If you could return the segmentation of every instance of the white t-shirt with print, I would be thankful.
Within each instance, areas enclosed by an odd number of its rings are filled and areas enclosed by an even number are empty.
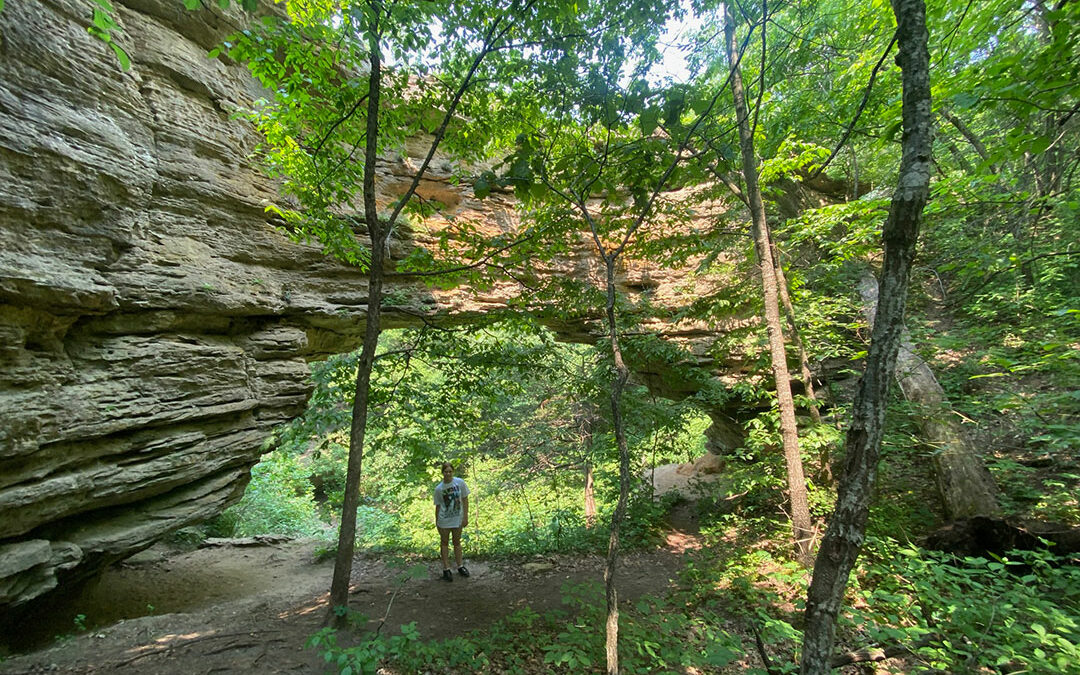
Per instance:
[[[454,476],[449,484],[440,480],[436,485],[433,498],[434,504],[439,507],[437,513],[437,526],[443,528],[454,528],[461,527],[463,515],[462,498],[469,496],[469,490],[463,479]]]

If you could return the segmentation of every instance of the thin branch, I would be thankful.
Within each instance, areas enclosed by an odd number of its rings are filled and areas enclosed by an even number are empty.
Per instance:
[[[982,278],[982,282],[973,289],[965,291],[968,297],[978,292],[988,285],[992,280],[1001,274],[1034,262],[1041,259],[1064,256],[1068,257],[1080,255],[1080,251],[1056,251],[1032,256],[1008,266],[994,271]],[[948,307],[955,307],[956,303],[952,303],[945,305]]]
[[[970,129],[966,124],[947,109],[941,109],[940,114],[955,127],[968,142],[987,166],[992,173],[997,174],[998,170],[996,166],[990,162],[988,152],[985,146],[981,141]]]
[[[960,17],[955,24],[946,37],[948,41],[948,44],[941,54],[941,59],[939,63],[943,63],[946,55],[951,53],[953,41],[960,28],[963,23],[975,0],[969,0]]]
[[[710,164],[709,169],[712,174],[726,186],[731,193],[740,200],[743,205],[749,208],[749,202],[748,198],[742,190],[728,175],[721,172],[714,166]]]
[[[707,107],[695,120],[687,132],[680,144],[671,163],[658,181],[648,201],[634,222],[627,230],[620,244],[612,253],[616,257],[624,250],[633,234],[640,228],[651,211],[654,203],[666,184],[671,175],[683,159],[683,153],[689,145],[698,127],[710,113],[733,77],[742,59],[754,30],[752,25],[739,51],[738,58],[729,71],[727,77],[724,82],[713,96]]]
[[[473,60],[465,77],[453,96],[439,127],[435,133],[427,155],[414,177],[408,189],[400,199],[389,217],[388,222],[392,225],[418,188],[423,176],[429,167],[459,104],[484,58],[493,51],[496,44],[503,39],[515,25],[511,22],[500,30],[499,25],[504,17],[498,17],[493,22],[485,36],[483,45]],[[524,9],[531,5],[534,0],[530,0]]]
[[[755,644],[759,654],[762,659],[764,667],[768,675],[779,675],[779,671],[775,669],[767,652],[761,635],[755,623],[751,623],[751,627],[755,638]]]
[[[1004,96],[1006,97],[983,97],[979,101],[1010,101],[1023,104],[1045,112],[1054,112],[1066,114],[1075,114],[1076,108],[1070,109],[1051,107],[1047,107],[1026,99],[1018,97]]]
[[[872,71],[868,82],[865,88],[862,100],[851,122],[825,162],[808,176],[807,180],[811,180],[823,173],[850,137],[869,100],[870,94],[877,74],[897,41],[898,33],[894,32],[892,38]]]
[[[368,99],[368,93],[364,93],[353,105],[348,112],[333,123],[316,146],[312,153],[312,162],[314,163],[325,144],[337,128],[346,121],[350,119],[358,110],[360,106]]]
[[[385,272],[385,278],[419,278],[436,276],[471,270],[476,269],[485,265],[496,256],[510,249],[532,240],[547,228],[536,228],[525,235],[499,248],[492,251],[476,262],[461,265],[454,267],[438,270],[419,272]]]
[[[751,136],[755,136],[758,123],[760,110],[765,89],[765,74],[767,66],[767,55],[766,46],[768,11],[768,7],[767,0],[762,0],[761,41],[761,60],[758,85],[759,89],[755,103],[753,122],[751,130]]]

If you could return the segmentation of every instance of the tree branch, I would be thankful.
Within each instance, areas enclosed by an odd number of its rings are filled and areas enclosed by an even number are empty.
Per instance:
[[[877,74],[897,41],[898,32],[894,32],[892,38],[872,71],[866,87],[865,87],[862,100],[851,122],[846,129],[840,140],[836,145],[824,163],[808,176],[807,180],[812,180],[824,172],[850,137],[858,120],[865,109]]]

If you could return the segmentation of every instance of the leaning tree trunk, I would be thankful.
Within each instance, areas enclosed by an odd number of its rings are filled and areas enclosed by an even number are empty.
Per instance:
[[[788,290],[788,284],[782,266],[778,248],[769,230],[767,230],[770,243],[780,300],[787,322],[792,342],[796,349],[799,360],[800,372],[804,384],[805,394],[809,402],[808,407],[813,423],[818,426],[822,421],[819,408],[819,403],[813,383],[813,376],[809,366],[808,356],[797,323],[793,305]],[[832,484],[833,480],[829,448],[827,444],[822,446],[817,475],[817,479],[824,484]]]
[[[373,34],[370,40],[371,44],[367,117],[365,163],[363,178],[364,215],[372,245],[369,273],[368,304],[363,345],[358,365],[351,424],[348,462],[337,551],[330,593],[327,623],[343,627],[347,615],[338,608],[347,608],[354,550],[363,450],[369,402],[370,382],[380,331],[384,252],[389,230],[379,222],[375,197],[375,178],[381,85],[381,62],[377,39]]]
[[[783,270],[777,245],[769,228],[768,237],[770,243],[780,302],[783,309],[790,333],[791,340],[797,351],[799,360],[800,372],[803,382],[806,396],[809,401],[808,408],[812,419],[815,424],[821,424],[821,418],[818,400],[814,386],[812,373],[809,366],[808,355],[799,330],[793,304],[790,297],[786,276]],[[824,469],[828,474],[828,467],[826,462]]]
[[[835,623],[842,604],[846,584],[865,537],[871,490],[878,462],[890,382],[902,340],[904,312],[922,212],[928,198],[932,161],[932,116],[929,71],[928,36],[924,0],[892,0],[897,21],[898,61],[902,71],[903,93],[902,103],[903,131],[902,156],[898,182],[883,231],[885,248],[880,280],[881,296],[876,315],[866,367],[853,404],[852,422],[845,439],[845,465],[835,509],[817,557],[807,601],[801,664],[802,675],[820,675],[831,671],[830,658],[835,638]]]
[[[897,359],[895,377],[905,398],[916,405],[924,441],[934,448],[933,463],[936,482],[948,520],[956,520],[979,516],[997,517],[1001,512],[997,499],[997,490],[992,478],[950,407],[941,387],[928,365],[916,352],[906,327],[901,334],[901,342]],[[860,281],[859,290],[864,302],[864,310],[872,328],[874,311],[878,301],[878,283],[872,276],[867,275]]]
[[[791,391],[785,344],[780,315],[778,286],[767,222],[757,174],[756,161],[742,81],[735,48],[734,20],[730,5],[725,4],[725,33],[728,58],[732,68],[731,81],[740,139],[743,169],[763,290],[764,310],[779,412],[796,554],[803,563],[810,565],[812,533],[807,491],[799,445],[794,403]]]

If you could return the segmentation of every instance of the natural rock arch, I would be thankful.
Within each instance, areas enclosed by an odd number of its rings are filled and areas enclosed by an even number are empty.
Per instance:
[[[205,55],[231,28],[227,17],[215,11],[183,12],[175,0],[123,0],[116,4],[134,66],[122,73],[109,48],[85,33],[84,6],[57,0],[8,4],[0,15],[0,124],[7,132],[0,144],[0,497],[0,610],[23,603],[140,550],[176,528],[208,519],[240,496],[270,428],[299,414],[309,394],[307,361],[357,348],[368,300],[364,275],[284,236],[268,222],[264,207],[276,192],[248,156],[258,139],[227,111],[259,93],[243,68]],[[518,291],[510,281],[478,295],[466,289],[432,290],[418,281],[396,278],[387,281],[395,302],[383,310],[385,327],[417,326],[423,317],[461,324],[503,307]],[[482,201],[452,185],[445,162],[423,183],[419,193],[447,205],[443,213],[391,242],[391,258],[401,258],[411,246],[430,244],[448,216],[471,219],[490,232],[509,229],[517,218],[511,198],[496,194]],[[680,272],[626,268],[619,282],[630,292],[647,289],[654,298],[675,297]],[[714,335],[701,325],[664,325],[663,333],[703,354]],[[386,158],[379,185],[389,202],[408,174],[408,158]],[[585,246],[550,270],[550,274],[596,275],[599,270]],[[551,319],[545,323],[568,341],[586,339],[590,323]],[[709,435],[713,447],[728,447],[739,438],[721,410]],[[666,383],[654,373],[649,385],[685,395],[685,385]],[[719,373],[725,368],[702,356],[701,365]]]

